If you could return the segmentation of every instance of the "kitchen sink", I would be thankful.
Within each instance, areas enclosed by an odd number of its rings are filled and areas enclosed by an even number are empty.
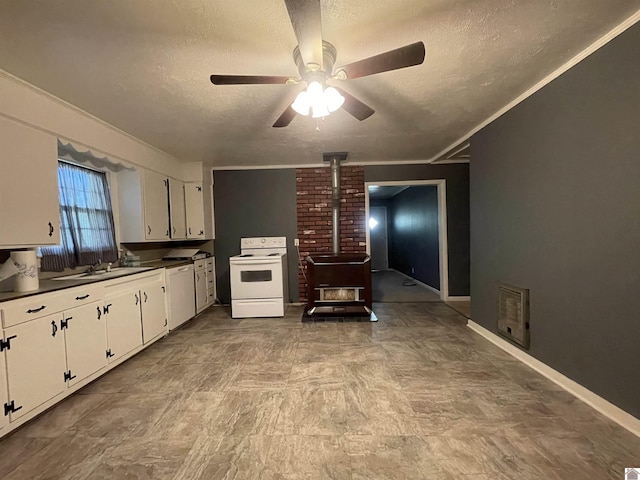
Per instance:
[[[133,273],[141,272],[153,269],[153,267],[114,267],[110,271],[104,270],[100,270],[93,272],[87,272],[83,273],[52,278],[52,280],[88,280],[92,279],[101,280],[109,278],[112,278]]]

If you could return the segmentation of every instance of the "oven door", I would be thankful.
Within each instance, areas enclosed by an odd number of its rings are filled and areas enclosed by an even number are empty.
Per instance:
[[[239,259],[231,259],[230,266],[231,293],[232,299],[248,299],[271,298],[283,297],[283,284],[282,261],[280,258],[268,259]]]

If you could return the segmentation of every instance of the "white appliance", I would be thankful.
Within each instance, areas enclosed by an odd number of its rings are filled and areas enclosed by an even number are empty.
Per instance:
[[[285,301],[288,296],[288,283],[286,237],[241,238],[241,254],[230,258],[230,270],[232,318],[267,317],[284,317]]]
[[[194,272],[194,264],[174,267],[166,269],[166,280],[168,292],[168,300],[169,314],[168,325],[170,331],[175,329],[190,319],[196,315],[195,301]]]

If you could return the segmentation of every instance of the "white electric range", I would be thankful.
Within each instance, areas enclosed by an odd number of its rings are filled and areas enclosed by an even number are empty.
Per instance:
[[[288,279],[286,237],[253,237],[241,239],[241,254],[230,258],[230,275],[232,318],[269,317],[284,317],[285,302],[288,298]]]

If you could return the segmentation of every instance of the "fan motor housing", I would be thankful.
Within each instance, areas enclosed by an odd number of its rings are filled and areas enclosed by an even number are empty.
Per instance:
[[[337,56],[337,50],[332,44],[323,40],[322,42],[323,54],[323,67],[322,72],[324,72],[326,76],[330,76]],[[300,53],[299,46],[296,46],[293,52],[293,59],[297,66],[301,78],[303,78],[313,70],[306,65]]]

